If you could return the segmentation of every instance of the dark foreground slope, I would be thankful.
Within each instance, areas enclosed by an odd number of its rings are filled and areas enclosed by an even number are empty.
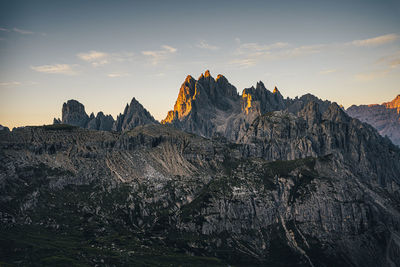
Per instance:
[[[398,266],[400,259],[400,204],[398,177],[400,150],[360,123],[354,125],[329,119],[329,127],[360,127],[359,135],[351,131],[337,138],[349,141],[351,133],[355,135],[349,144],[359,148],[346,150],[331,137],[322,131],[320,140],[332,140],[329,153],[321,152],[312,156],[302,155],[292,160],[275,160],[253,148],[257,142],[268,148],[269,140],[259,131],[271,117],[266,117],[264,125],[259,120],[248,129],[248,144],[232,144],[222,139],[207,139],[183,132],[167,126],[153,125],[140,126],[125,133],[94,131],[62,125],[39,127],[29,127],[11,132],[0,131],[0,263],[15,265],[122,265],[156,265],[163,266],[190,265],[227,265],[246,266],[263,264],[269,266]],[[380,177],[382,171],[377,166],[391,166],[391,170],[385,173],[385,183],[379,184],[380,179],[369,179],[354,166],[358,157],[371,177]],[[370,152],[364,145],[375,145],[383,156],[371,163]],[[310,138],[313,130],[318,136],[319,129],[309,130],[306,122],[305,138],[313,144],[318,144]],[[283,115],[279,112],[270,114],[273,118]],[[367,143],[375,138],[380,142]]]

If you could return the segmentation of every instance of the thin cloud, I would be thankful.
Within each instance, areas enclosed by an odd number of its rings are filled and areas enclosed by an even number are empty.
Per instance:
[[[219,49],[219,47],[217,46],[212,45],[208,44],[205,40],[203,40],[198,43],[200,44],[195,45],[199,48],[209,50],[214,50],[214,51]]]
[[[15,27],[14,26],[13,31],[24,35],[29,35],[34,34],[34,32],[21,29]]]
[[[170,53],[174,53],[178,50],[175,48],[167,45],[163,45],[162,48],[163,48]]]
[[[240,58],[230,62],[231,63],[243,67],[248,67],[256,65],[258,61],[267,60],[274,60],[289,59],[297,57],[306,56],[323,52],[327,52],[334,51],[338,49],[343,49],[350,46],[363,47],[372,47],[387,44],[398,40],[400,36],[397,34],[387,34],[372,38],[339,43],[317,44],[306,45],[294,47],[285,42],[278,42],[270,44],[248,43],[241,43],[239,38],[235,39],[238,47],[234,55],[240,56]],[[392,68],[397,67],[400,63],[400,57],[386,59],[387,64]],[[360,80],[364,79],[366,76],[359,75]],[[322,74],[333,73],[331,72],[319,73]]]
[[[68,64],[54,64],[52,65],[32,66],[31,65],[31,69],[35,70],[35,71],[44,73],[53,74],[59,74],[72,75],[76,75],[77,73],[73,68],[73,66]]]
[[[38,83],[33,81],[21,82],[15,81],[11,81],[9,82],[0,82],[0,87],[14,87],[22,85],[27,85],[31,86],[34,85],[38,85]]]
[[[310,45],[295,47],[290,47],[289,43],[281,42],[276,43],[264,45],[256,43],[247,43],[241,44],[235,54],[241,57],[230,62],[231,65],[236,65],[243,68],[247,68],[256,65],[259,61],[266,60],[275,60],[288,59],[296,57],[319,53],[326,48],[326,45],[320,44],[314,45]]]
[[[19,34],[26,35],[30,35],[39,34],[43,36],[46,36],[46,33],[39,33],[23,29],[22,29],[15,27],[11,29],[11,28],[9,29],[4,27],[0,27],[0,31],[7,32],[15,32]]]
[[[308,45],[292,48],[294,49],[287,50],[282,53],[281,56],[297,57],[300,56],[313,54],[320,53],[322,50],[328,46],[321,44],[317,44],[315,45]]]
[[[377,70],[379,71],[375,71],[366,73],[361,73],[357,74],[354,76],[355,80],[359,81],[360,82],[367,82],[385,77],[388,73],[389,75],[390,70]]]
[[[127,61],[131,61],[134,54],[132,53],[109,53],[92,50],[91,51],[77,54],[77,57],[91,64],[95,67],[101,66],[112,62],[113,61],[122,62]]]
[[[244,43],[240,45],[239,49],[242,50],[248,50],[256,52],[268,51],[274,49],[281,49],[289,46],[289,44],[284,42],[277,42],[275,43],[264,45],[256,43]]]
[[[326,75],[326,74],[330,74],[338,71],[335,69],[329,69],[327,70],[323,70],[319,72],[319,74]]]
[[[351,44],[355,46],[377,46],[382,45],[393,42],[399,38],[399,35],[395,34],[386,34],[388,35],[384,35],[372,38],[361,40],[355,40],[350,43]]]
[[[81,59],[92,64],[92,65],[96,67],[99,66],[109,63],[107,59],[110,56],[106,53],[93,50],[90,51],[86,53],[79,53],[77,56]]]
[[[1,82],[0,85],[2,87],[6,87],[17,86],[21,85],[21,82],[13,81],[9,82]]]
[[[255,58],[245,58],[243,59],[237,59],[230,62],[231,65],[235,65],[241,68],[248,68],[253,66],[256,65],[257,61]]]
[[[177,49],[173,47],[166,45],[164,45],[162,46],[163,50],[154,50],[142,51],[142,54],[145,56],[150,57],[153,65],[157,65],[158,64],[162,61],[166,59],[172,54],[176,53]]]
[[[386,66],[390,68],[398,68],[396,67],[400,65],[400,50],[395,53],[391,54],[387,56],[381,57],[376,63]]]
[[[400,65],[400,58],[392,60],[389,62],[389,66],[392,68],[394,68]]]
[[[107,75],[108,77],[113,78],[127,77],[131,75],[127,73],[111,73]]]

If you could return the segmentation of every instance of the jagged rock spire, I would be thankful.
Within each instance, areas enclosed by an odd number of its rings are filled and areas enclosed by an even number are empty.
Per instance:
[[[129,105],[127,103],[123,114],[119,114],[111,130],[118,131],[125,131],[130,130],[140,125],[149,124],[153,124],[158,123],[148,111],[133,97]]]

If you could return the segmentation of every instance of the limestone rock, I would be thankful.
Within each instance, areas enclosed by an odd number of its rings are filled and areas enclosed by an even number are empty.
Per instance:
[[[112,127],[113,131],[120,131],[118,132],[130,130],[140,125],[150,124],[154,124],[158,123],[148,111],[134,98],[133,98],[130,104],[126,106],[123,113],[118,116]]]
[[[244,144],[204,138],[163,125],[147,124],[122,133],[89,130],[66,125],[61,126],[26,127],[9,132],[0,131],[0,234],[4,252],[0,254],[0,261],[11,264],[30,265],[32,254],[37,261],[49,262],[52,258],[70,263],[75,260],[81,264],[92,265],[99,255],[107,262],[122,266],[147,265],[150,259],[157,263],[167,260],[175,259],[189,266],[204,262],[204,265],[273,266],[398,266],[400,246],[397,238],[400,233],[399,193],[400,149],[379,135],[371,126],[341,115],[335,103],[322,113],[320,123],[311,124],[306,120],[319,120],[317,103],[310,103],[297,115],[284,110],[270,112],[258,117],[249,129],[246,138],[254,139]],[[260,156],[248,152],[252,143],[254,150],[261,146]],[[53,244],[68,244],[61,251]],[[64,251],[72,251],[73,258]],[[143,254],[145,261],[140,261]]]
[[[396,145],[400,146],[400,95],[399,95],[390,102],[387,102],[380,105],[376,104],[368,105],[362,105],[358,106],[354,105],[350,107],[346,110],[347,114],[364,122],[368,123],[377,129],[382,136],[386,136]]]
[[[284,99],[277,87],[274,88],[273,92],[267,90],[261,81],[257,83],[256,87],[245,88],[239,96],[235,87],[223,76],[219,74],[215,81],[208,70],[196,81],[190,74],[185,80],[181,87],[173,110],[169,111],[166,117],[161,123],[164,124],[169,124],[179,129],[207,137],[222,136],[236,142],[241,135],[246,131],[251,123],[259,116],[272,111],[287,110],[295,115],[301,110],[311,101],[317,102],[321,111],[325,111],[331,103],[328,101],[323,101],[314,96],[309,94],[295,99]]]
[[[81,127],[84,128],[86,127],[89,120],[89,118],[86,112],[85,111],[84,105],[83,105],[79,102],[75,100],[68,100],[67,102],[63,104],[62,111],[62,123]]]

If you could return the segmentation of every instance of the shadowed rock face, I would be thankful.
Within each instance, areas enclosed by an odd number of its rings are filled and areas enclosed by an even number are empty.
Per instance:
[[[242,266],[256,265],[281,266],[398,266],[399,258],[400,201],[398,176],[400,160],[400,150],[383,138],[371,127],[347,116],[335,103],[319,117],[316,105],[311,102],[298,116],[282,111],[275,111],[256,120],[242,138],[249,140],[248,144],[234,144],[218,139],[207,139],[166,126],[153,124],[137,127],[124,133],[93,131],[67,125],[57,125],[19,129],[12,132],[0,131],[0,221],[0,240],[3,245],[0,255],[1,262],[28,264],[34,259],[38,264],[86,263],[103,260],[105,264],[128,265],[164,264],[165,260],[190,266],[197,264],[220,266],[231,264]],[[251,144],[264,148],[259,151],[250,149]],[[374,151],[380,155],[371,161],[370,155]],[[376,177],[384,177],[385,183],[378,184]],[[298,148],[300,154],[292,154],[294,150],[282,148]]]
[[[93,112],[89,117],[85,111],[84,105],[75,100],[70,100],[63,104],[62,113],[62,120],[54,119],[54,124],[66,124],[94,130],[111,131],[124,131],[132,129],[137,126],[147,124],[158,123],[144,107],[143,107],[134,97],[129,105],[127,104],[123,113],[118,116],[116,122],[111,115],[106,115],[102,112],[97,112],[99,113],[95,116]]]
[[[140,125],[151,124],[158,123],[146,109],[134,98],[133,98],[129,106],[127,103],[123,114],[118,115],[117,120],[115,121],[112,129],[119,132],[124,131],[130,130]]]
[[[358,106],[354,105],[348,108],[346,111],[349,115],[362,121],[370,124],[377,129],[382,136],[386,136],[391,139],[394,144],[400,146],[400,95],[399,95],[390,102],[387,102],[380,105],[376,104],[372,105],[362,105]]]
[[[89,120],[89,118],[87,114],[83,105],[79,102],[75,100],[68,100],[67,102],[63,104],[62,111],[62,123],[77,126],[84,128],[85,128]]]

